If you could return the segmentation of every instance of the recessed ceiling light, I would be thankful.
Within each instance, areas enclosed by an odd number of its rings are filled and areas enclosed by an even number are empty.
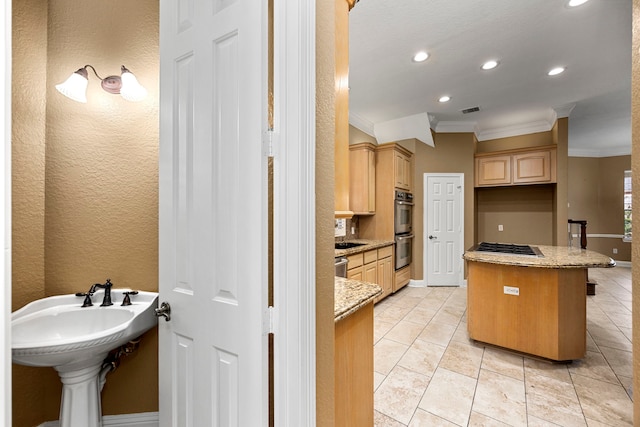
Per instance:
[[[571,0],[566,4],[570,7],[576,7],[581,5],[587,2],[589,0]]]
[[[497,67],[498,63],[496,60],[489,60],[483,64],[481,68],[484,70],[490,70],[496,67]]]
[[[422,62],[426,60],[429,56],[430,55],[426,52],[422,51],[414,55],[413,60],[415,62]]]
[[[550,76],[554,76],[560,74],[564,72],[566,68],[564,67],[557,67],[552,69],[548,72],[549,77]]]
[[[439,102],[443,103],[446,102],[450,101],[451,98],[452,97],[444,95],[446,96],[443,96],[439,98]]]

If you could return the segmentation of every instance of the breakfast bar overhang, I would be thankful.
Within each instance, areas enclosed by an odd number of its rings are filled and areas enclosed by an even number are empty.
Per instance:
[[[586,351],[586,295],[587,268],[611,268],[616,264],[611,258],[589,250],[570,247],[548,246],[535,246],[539,254],[534,256],[478,251],[475,246],[463,254],[468,266],[467,312],[468,330],[471,339],[556,361],[567,361],[584,358]]]

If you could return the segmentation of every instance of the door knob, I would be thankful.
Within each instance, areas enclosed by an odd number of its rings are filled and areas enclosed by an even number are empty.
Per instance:
[[[430,240],[437,239],[437,237],[432,235],[429,235],[428,237]]]
[[[155,313],[157,317],[164,317],[166,321],[170,321],[171,317],[170,315],[171,311],[170,303],[166,302],[162,302],[160,308],[155,308]]]

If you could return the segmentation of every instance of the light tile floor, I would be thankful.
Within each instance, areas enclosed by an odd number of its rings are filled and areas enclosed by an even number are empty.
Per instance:
[[[374,386],[375,426],[590,426],[615,426],[632,425],[631,268],[616,267],[612,269],[591,269],[588,276],[598,283],[595,295],[587,297],[587,354],[584,359],[565,364],[545,361],[474,342],[468,338],[466,320],[466,288],[445,287],[405,288],[377,304],[374,310]]]

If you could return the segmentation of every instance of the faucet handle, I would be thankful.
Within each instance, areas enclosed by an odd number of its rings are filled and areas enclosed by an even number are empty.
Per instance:
[[[130,298],[130,295],[137,295],[138,293],[138,291],[127,291],[122,293],[125,296],[121,305],[124,306],[132,305]]]
[[[80,297],[85,297],[83,303],[84,304],[80,307],[88,307],[93,305],[91,298],[91,293],[83,293],[79,292],[75,294],[75,296]]]

